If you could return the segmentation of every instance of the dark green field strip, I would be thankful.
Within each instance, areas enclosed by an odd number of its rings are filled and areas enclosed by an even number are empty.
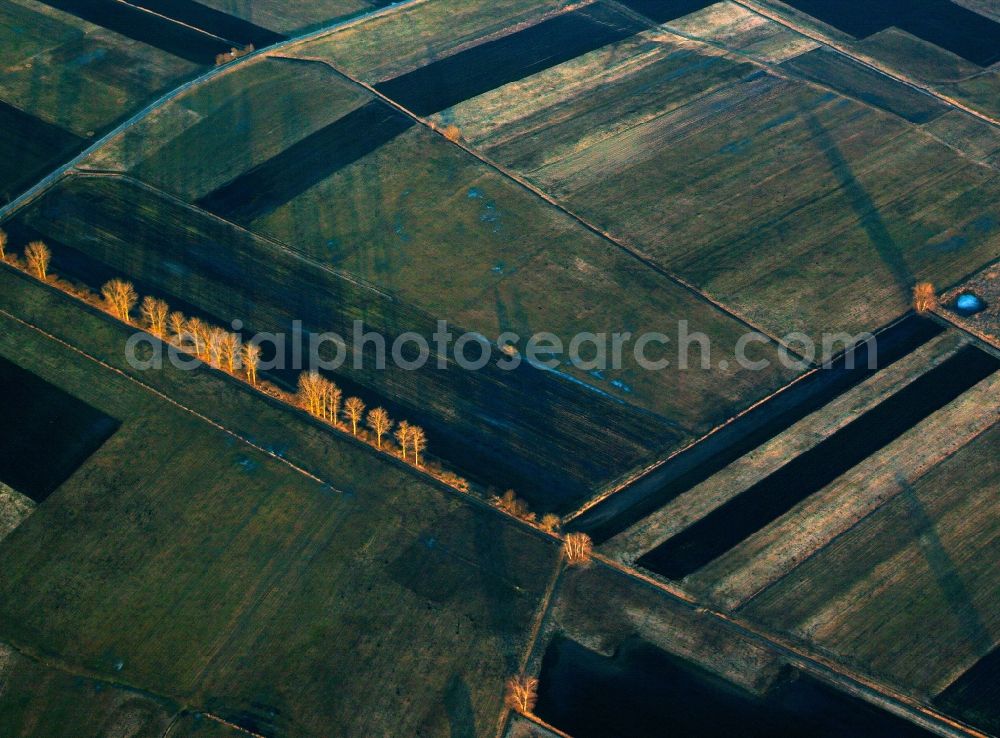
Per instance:
[[[119,422],[16,365],[0,357],[0,398],[3,414],[0,430],[0,481],[41,503],[117,430]]]
[[[1000,647],[995,647],[992,651],[982,658],[934,699],[934,703],[944,710],[970,723],[995,735],[1000,734]]]
[[[552,67],[612,43],[625,39],[647,29],[642,23],[609,8],[596,4],[589,7],[566,13],[496,40],[484,43],[375,85],[377,90],[418,115],[429,115],[486,92]]]
[[[141,7],[200,29],[240,46],[252,44],[258,49],[285,40],[285,36],[242,19],[219,11],[192,0],[126,0],[129,4]]]
[[[46,122],[0,100],[0,131],[4,132],[0,140],[0,203],[7,203],[41,178],[58,164],[67,159],[85,146],[85,140],[66,130]]]
[[[949,0],[784,0],[790,5],[858,38],[864,38],[891,27],[896,27],[984,67],[1000,60],[1000,24]]]
[[[571,529],[588,533],[598,544],[623,531],[747,453],[770,440],[800,420],[916,349],[944,330],[937,323],[912,315],[876,335],[874,367],[870,359],[870,344],[863,342],[817,371],[759,405],[655,470],[572,521]]]
[[[118,272],[170,302],[190,304],[222,326],[237,317],[252,331],[290,331],[293,320],[302,320],[305,332],[336,331],[351,345],[354,319],[364,319],[365,329],[382,333],[390,345],[395,337],[410,329],[430,337],[437,321],[413,307],[325,271],[224,222],[192,210],[141,187],[111,177],[74,177],[17,219],[56,244],[63,244],[97,263],[99,268]],[[503,371],[491,363],[481,371],[438,370],[434,361],[418,371],[407,371],[390,362],[385,370],[374,369],[374,346],[368,343],[364,368],[342,367],[333,378],[350,392],[357,391],[370,405],[383,404],[396,416],[425,426],[432,451],[465,476],[490,486],[513,487],[539,511],[574,509],[602,481],[621,474],[675,446],[686,431],[669,422],[590,389],[523,364],[517,371]]]
[[[932,734],[866,702],[836,690],[804,674],[790,673],[763,696],[746,691],[694,663],[674,656],[636,637],[625,641],[610,658],[567,638],[557,637],[549,644],[542,662],[537,713],[542,719],[578,738],[606,738],[613,735],[634,738],[660,738],[666,734],[694,738],[832,738],[927,738]]]
[[[859,63],[829,48],[821,47],[784,62],[781,67],[806,78],[830,87],[839,92],[888,111],[916,124],[926,123],[949,111],[950,107],[928,94],[919,91]]]
[[[333,174],[338,170],[356,161],[402,133],[414,125],[414,121],[381,101],[373,100],[305,138],[274,157],[256,166],[198,201],[198,206],[234,221],[246,224],[275,210]]]
[[[621,4],[659,23],[663,23],[698,11],[713,4],[717,0],[618,0]]]
[[[877,406],[736,497],[716,509],[641,558],[640,565],[674,580],[680,580],[714,560],[789,511],[800,502],[899,437],[912,427],[1000,368],[1000,361],[980,349],[970,346],[925,374]]]
[[[144,43],[195,63],[207,65],[213,64],[217,55],[230,51],[231,45],[217,38],[117,0],[39,0],[46,5],[71,14],[91,23],[99,25],[129,38]]]

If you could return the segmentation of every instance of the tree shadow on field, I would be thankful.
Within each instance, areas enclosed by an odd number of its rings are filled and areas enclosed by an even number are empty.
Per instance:
[[[909,483],[900,478],[899,483],[903,490],[902,497],[908,508],[916,540],[945,600],[948,604],[952,614],[959,623],[968,643],[977,655],[987,654],[993,647],[993,641],[989,632],[976,610],[973,600],[955,565],[937,534],[934,520],[929,516],[924,506]]]
[[[456,673],[452,676],[447,685],[444,696],[444,703],[450,726],[450,738],[476,738],[475,721],[475,716],[470,693],[467,685],[460,675]]]
[[[895,242],[879,212],[878,207],[871,196],[855,176],[849,161],[845,158],[836,142],[813,112],[804,116],[807,126],[827,159],[831,170],[859,220],[860,224],[881,260],[889,270],[903,295],[909,300],[909,292],[915,280],[899,245]]]
[[[517,641],[515,634],[519,623],[516,596],[505,583],[507,573],[509,569],[508,558],[501,528],[503,526],[490,522],[484,514],[475,514],[474,531],[476,553],[481,574],[480,581],[485,595],[486,605],[493,623],[493,629],[500,641],[507,673],[514,674],[518,669]]]

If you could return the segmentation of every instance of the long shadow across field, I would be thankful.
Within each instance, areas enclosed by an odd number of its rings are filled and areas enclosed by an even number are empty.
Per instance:
[[[0,100],[0,131],[4,131],[0,143],[0,204],[8,202],[18,195],[21,191],[38,180],[56,164],[68,158],[84,148],[86,141],[71,132],[46,122]]]
[[[270,159],[256,166],[199,200],[197,204],[204,209],[241,224],[246,224],[275,210],[341,169],[380,147],[414,125],[413,120],[380,100],[372,100],[307,137]]]
[[[0,481],[38,502],[42,502],[61,484],[119,428],[119,422],[24,369],[0,357],[0,399],[3,409],[3,421],[0,425]]]
[[[376,85],[378,91],[418,115],[429,115],[486,92],[552,67],[607,45],[632,36],[646,29],[645,24],[610,8],[596,4],[589,7],[565,13],[504,37],[478,45]]]
[[[806,416],[824,406],[840,395],[918,348],[943,330],[937,323],[912,315],[877,334],[873,342],[863,341],[824,367],[763,403],[646,476],[587,511],[572,522],[570,529],[587,533],[599,544],[618,534],[750,451],[773,438]]]
[[[612,657],[606,657],[566,638],[556,637],[548,647],[542,664],[537,714],[547,722],[578,738],[683,736],[689,738],[879,738],[886,736],[916,738],[930,735],[918,727],[862,701],[835,690],[792,669],[763,697],[743,690],[692,663],[684,661],[638,639],[627,640]]]
[[[893,441],[919,422],[947,404],[1000,368],[1000,361],[976,347],[970,346],[916,380],[823,441],[696,522],[641,558],[639,565],[675,580],[683,579],[725,553],[790,510],[796,505]]]
[[[232,45],[214,36],[117,0],[39,0],[45,4],[78,17],[89,22],[198,64],[207,65],[213,64],[217,55],[229,51]]]
[[[275,44],[287,38],[283,35],[191,0],[128,0],[129,4],[137,6],[205,31],[241,47],[251,44],[258,48]]]
[[[791,6],[825,22],[857,38],[865,38],[893,26],[899,28],[983,67],[989,66],[1000,59],[1000,24],[948,0],[784,0]]]

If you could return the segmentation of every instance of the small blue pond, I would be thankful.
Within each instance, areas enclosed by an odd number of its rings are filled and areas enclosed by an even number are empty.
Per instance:
[[[974,294],[970,293],[962,293],[957,299],[955,305],[955,311],[961,315],[965,316],[972,315],[981,311],[986,308],[986,304],[981,298]]]

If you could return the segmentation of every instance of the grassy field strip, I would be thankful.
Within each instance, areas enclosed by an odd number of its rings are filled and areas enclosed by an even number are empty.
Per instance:
[[[601,545],[602,554],[631,565],[640,557],[776,470],[796,456],[815,446],[932,368],[954,355],[965,344],[958,334],[946,332],[891,366],[843,394],[821,409],[804,418],[774,438],[731,464],[707,480],[697,485],[627,530]]]
[[[928,94],[949,105],[964,111],[995,126],[1000,126],[1000,119],[988,115],[913,79],[905,77],[887,68],[875,59],[864,56],[825,35],[821,36],[817,33],[801,26],[752,0],[730,0],[754,13],[758,14],[838,52],[869,68],[918,91]]]
[[[786,344],[762,326],[756,325],[745,317],[735,312],[685,280],[654,262],[641,252],[619,240],[615,236],[586,220],[521,176],[478,151],[460,141],[452,141],[428,121],[381,94],[372,86],[347,74],[322,58],[298,55],[298,57],[326,63],[346,78],[363,87],[373,94],[425,127],[433,131],[518,186],[538,197],[591,232],[628,254],[653,271],[667,278],[691,294],[748,328],[768,337],[776,344],[785,346],[790,356],[802,358],[792,346]]]
[[[986,302],[986,309],[972,316],[961,316],[945,307],[939,306],[934,312],[935,316],[946,324],[952,325],[971,336],[978,339],[996,352],[1000,350],[1000,258],[940,296],[942,305],[950,305],[962,292],[969,291],[977,295]]]
[[[1000,376],[995,375],[982,381],[961,397],[916,426],[877,454],[798,506],[791,512],[696,573],[687,580],[688,587],[703,593],[726,609],[735,609],[790,572],[833,540],[902,492],[905,488],[996,424],[1000,414]]]
[[[6,537],[34,511],[37,505],[34,501],[0,481],[0,540]]]
[[[676,603],[723,623],[735,632],[761,644],[788,660],[790,664],[841,690],[914,722],[943,736],[954,737],[989,738],[991,737],[930,707],[920,700],[893,687],[820,652],[801,640],[793,640],[770,629],[766,629],[740,616],[720,611],[701,604],[689,594],[663,579],[632,568],[599,554],[593,557],[599,564],[660,592]],[[662,619],[663,610],[657,612],[657,620]],[[727,677],[740,683],[737,675]],[[671,645],[670,650],[676,652],[676,645]]]
[[[504,732],[499,735],[505,738],[573,738],[572,736],[545,722],[536,716],[525,717],[519,715],[512,719]]]
[[[316,39],[363,22],[368,19],[393,13],[408,6],[429,2],[431,0],[400,0],[392,5],[376,9],[356,17],[335,22],[316,30],[292,37],[273,46],[258,50],[221,67],[214,68],[163,95],[98,139],[86,149],[48,175],[28,190],[0,208],[0,221],[4,220],[39,197],[55,184],[65,173],[74,168],[107,144],[117,138],[176,98],[208,81],[230,73],[259,58],[296,44]]]

